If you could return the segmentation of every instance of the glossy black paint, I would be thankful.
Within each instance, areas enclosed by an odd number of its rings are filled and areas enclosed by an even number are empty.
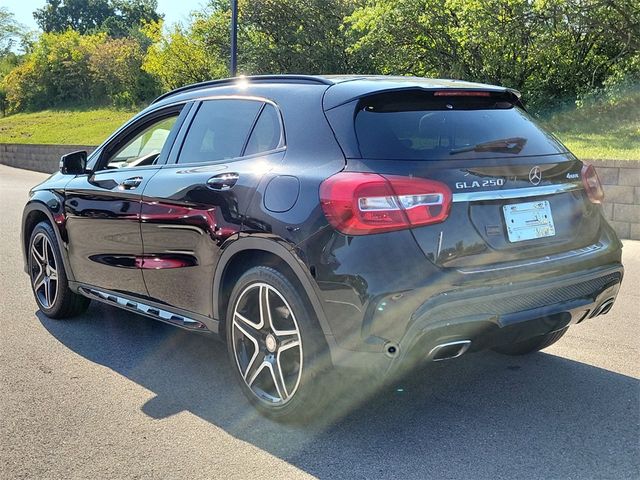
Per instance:
[[[181,269],[159,269],[143,270],[143,276],[150,297],[161,299],[171,305],[213,317],[211,300],[214,274],[223,244],[243,229],[244,215],[248,208],[257,186],[270,163],[279,163],[283,155],[281,151],[258,158],[249,158],[233,162],[204,166],[183,166],[179,164],[164,166],[150,182],[144,192],[140,225],[145,255],[152,256],[181,252],[193,256],[196,262],[188,271]],[[230,173],[239,176],[232,188],[220,190],[211,187],[208,180]]]
[[[444,298],[458,298],[470,305],[493,288],[499,301],[509,304],[514,297],[550,284],[569,287],[580,279],[622,274],[620,242],[602,216],[600,207],[589,202],[577,176],[583,164],[568,152],[538,157],[430,162],[361,159],[353,133],[353,109],[361,95],[396,89],[484,88],[518,97],[516,93],[497,87],[450,81],[427,81],[421,79],[277,76],[213,82],[164,95],[118,131],[88,158],[88,172],[76,176],[56,174],[33,190],[24,215],[23,238],[26,243],[35,218],[46,218],[55,225],[67,269],[76,289],[97,287],[195,318],[215,333],[225,316],[227,274],[249,266],[256,253],[279,259],[305,292],[325,334],[334,363],[379,365],[387,368],[427,335],[423,346],[472,334],[477,345],[490,346],[496,329],[521,323],[510,338],[579,320],[584,311],[595,312],[599,305],[616,295],[618,282],[518,317],[481,314],[479,318],[456,318],[458,328],[436,329],[444,317],[429,315],[430,307]],[[502,204],[519,200],[456,201],[445,223],[375,235],[349,236],[337,232],[328,223],[319,205],[319,184],[341,170],[425,177],[443,182],[456,193],[531,188],[528,176],[532,166],[539,166],[543,174],[542,187],[574,182],[576,190],[528,199],[547,199],[557,219],[557,236],[514,244],[507,241],[501,215]],[[280,111],[284,132],[282,146],[263,154],[198,164],[180,164],[180,147],[199,102],[218,97],[250,98],[273,103]],[[104,170],[99,167],[107,154],[128,139],[136,128],[167,109],[177,109],[181,114],[155,166]],[[466,187],[474,182],[501,178],[501,186]],[[139,176],[139,184],[132,190],[121,188],[123,181]],[[388,344],[401,348],[394,361],[384,353]]]
[[[144,255],[140,233],[140,217],[142,192],[151,177],[157,173],[157,168],[140,167],[120,170],[105,170],[78,176],[70,181],[65,187],[65,212],[69,263],[77,281],[106,289],[126,292],[146,296],[147,292],[140,269],[122,268],[126,261],[135,265],[136,258]],[[139,176],[142,180],[138,188],[131,190],[126,190],[120,187],[122,181]],[[105,256],[118,257],[118,262],[108,262],[99,260]]]

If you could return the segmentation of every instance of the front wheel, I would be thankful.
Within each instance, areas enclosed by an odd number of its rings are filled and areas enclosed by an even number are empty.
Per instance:
[[[46,222],[40,222],[33,230],[30,238],[28,263],[32,289],[39,308],[48,317],[58,319],[71,317],[83,313],[88,307],[90,300],[73,292],[69,288],[66,273],[55,234],[50,224]]]
[[[493,350],[499,353],[510,355],[523,355],[539,351],[555,343],[565,334],[569,327],[565,327],[565,328],[543,335],[532,338],[521,342],[495,347]]]
[[[250,269],[239,279],[232,292],[226,318],[226,332],[229,357],[244,394],[260,412],[271,418],[297,420],[311,413],[311,407],[318,404],[314,378],[323,371],[328,363],[328,350],[315,316],[304,296],[284,274],[270,267],[259,266]]]

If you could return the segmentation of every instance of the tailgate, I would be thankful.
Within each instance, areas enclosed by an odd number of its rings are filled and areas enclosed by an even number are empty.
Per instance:
[[[559,154],[532,158],[475,160],[471,163],[462,161],[419,161],[349,160],[347,169],[357,171],[374,171],[379,173],[427,178],[445,183],[453,193],[450,214],[444,222],[412,229],[413,235],[426,256],[437,265],[445,267],[472,266],[541,257],[591,245],[596,241],[601,221],[600,208],[587,199],[581,180],[582,163],[570,154]]]

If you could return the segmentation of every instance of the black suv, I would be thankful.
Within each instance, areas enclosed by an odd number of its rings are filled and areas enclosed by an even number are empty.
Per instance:
[[[452,358],[488,348],[508,354],[523,354],[542,349],[558,340],[570,326],[610,311],[623,275],[621,244],[601,213],[602,188],[593,166],[585,165],[527,115],[516,90],[460,81],[402,77],[292,75],[245,77],[207,82],[178,89],[157,99],[90,154],[75,152],[62,157],[60,171],[32,190],[24,212],[22,236],[25,262],[39,309],[52,319],[79,315],[93,299],[195,331],[216,334],[225,339],[233,368],[247,397],[259,410],[275,417],[294,416],[311,404],[319,374],[334,365],[363,367],[388,375],[403,366]]]

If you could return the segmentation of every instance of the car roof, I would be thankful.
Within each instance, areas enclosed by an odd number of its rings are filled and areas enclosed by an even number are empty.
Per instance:
[[[162,103],[177,96],[183,99],[187,97],[192,98],[215,95],[218,88],[224,87],[225,93],[235,86],[240,90],[247,85],[259,85],[263,87],[270,85],[281,87],[285,84],[296,85],[316,85],[326,90],[323,103],[325,110],[330,109],[366,95],[399,89],[421,89],[428,90],[457,89],[480,90],[500,92],[511,92],[519,101],[520,93],[515,90],[499,86],[451,79],[436,79],[421,77],[374,75],[297,75],[288,74],[284,75],[263,75],[234,77],[208,81],[185,86],[166,93],[157,98],[152,104]]]

